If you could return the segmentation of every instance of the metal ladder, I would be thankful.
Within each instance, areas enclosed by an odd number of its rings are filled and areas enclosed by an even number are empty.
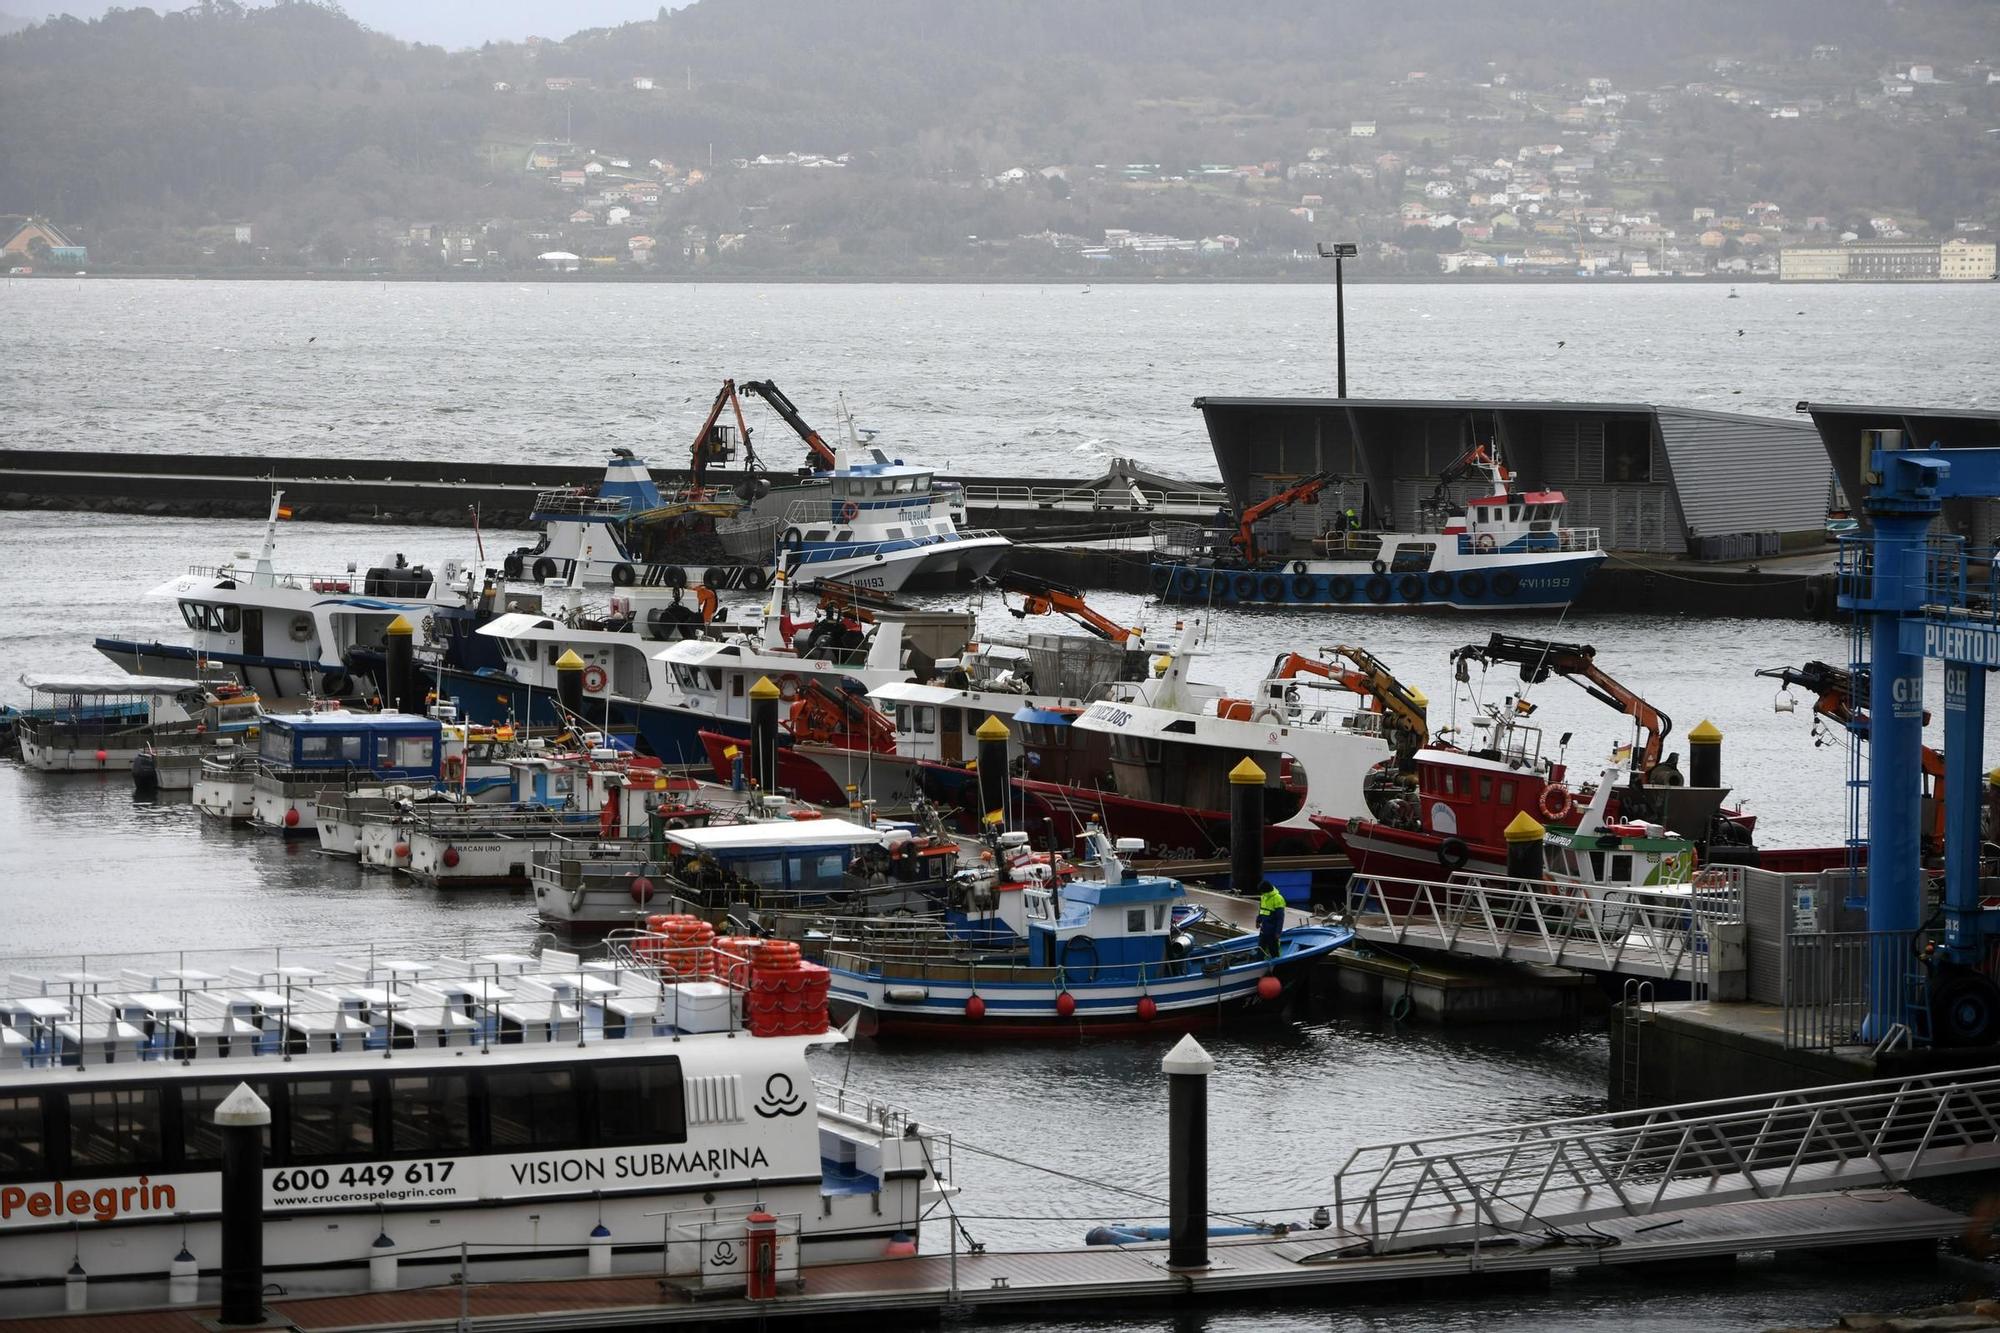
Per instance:
[[[1615,1108],[1626,1109],[1639,1104],[1640,1096],[1642,1034],[1656,1011],[1656,1001],[1652,981],[1641,978],[1627,978],[1624,983],[1620,1012],[1621,1033],[1620,1054],[1611,1101]]]

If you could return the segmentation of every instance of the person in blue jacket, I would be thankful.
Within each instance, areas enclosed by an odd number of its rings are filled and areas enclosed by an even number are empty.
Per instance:
[[[1280,951],[1280,936],[1284,927],[1286,904],[1282,895],[1270,881],[1262,881],[1257,920],[1261,950],[1267,958],[1276,958]]]

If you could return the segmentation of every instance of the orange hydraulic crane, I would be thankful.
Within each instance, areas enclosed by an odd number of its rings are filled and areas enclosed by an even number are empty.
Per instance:
[[[1817,661],[1808,661],[1801,667],[1780,667],[1757,670],[1756,676],[1778,679],[1783,685],[1800,687],[1815,694],[1813,711],[1857,735],[1867,735],[1868,725],[1866,710],[1857,710],[1854,701],[1858,694],[1865,699],[1869,686],[1865,672],[1857,683],[1851,671]],[[1920,755],[1924,797],[1931,800],[1934,808],[1923,834],[1928,848],[1942,848],[1944,833],[1945,803],[1941,797],[1946,758],[1941,750],[1925,744]]]
[[[1002,575],[1001,586],[1003,593],[1012,592],[1021,595],[1023,600],[1020,608],[1008,607],[1014,617],[1024,619],[1029,615],[1062,614],[1107,641],[1121,645],[1143,638],[1142,630],[1117,624],[1088,606],[1077,589],[1013,572]]]
[[[737,425],[748,456],[754,457],[750,449],[750,430],[745,419],[734,379],[725,379],[692,446],[690,476],[692,498],[699,500],[705,497],[704,475],[708,464],[729,461],[729,450],[726,439],[716,436],[716,428],[725,407],[733,406]]]
[[[741,387],[742,392],[762,398],[804,442],[808,449],[808,466],[817,470],[832,469],[836,464],[836,453],[803,418],[795,404],[771,381],[746,381]]]
[[[1407,763],[1429,740],[1427,702],[1422,695],[1396,678],[1383,662],[1363,648],[1351,645],[1336,645],[1322,650],[1353,663],[1351,668],[1296,653],[1278,656],[1271,673],[1271,679],[1292,679],[1304,674],[1322,677],[1366,699],[1373,710],[1383,713],[1399,760]]]
[[[1451,653],[1459,681],[1466,680],[1466,661],[1518,663],[1523,682],[1538,684],[1554,673],[1576,681],[1585,692],[1633,719],[1641,734],[1634,754],[1636,779],[1644,783],[1664,759],[1664,743],[1672,728],[1671,718],[1595,665],[1593,646],[1524,639],[1495,632],[1486,645],[1469,645]]]
[[[1308,477],[1273,495],[1246,507],[1241,513],[1237,532],[1231,536],[1230,543],[1248,563],[1255,565],[1260,557],[1253,529],[1255,524],[1272,513],[1295,504],[1316,502],[1321,492],[1339,479],[1329,473],[1321,472]]]

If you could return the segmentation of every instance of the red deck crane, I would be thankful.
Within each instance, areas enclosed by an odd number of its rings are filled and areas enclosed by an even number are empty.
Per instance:
[[[1253,529],[1257,522],[1275,512],[1295,504],[1316,502],[1321,492],[1339,479],[1329,473],[1321,472],[1308,477],[1265,499],[1247,507],[1240,513],[1238,531],[1230,537],[1230,543],[1248,564],[1256,565],[1260,557]]]

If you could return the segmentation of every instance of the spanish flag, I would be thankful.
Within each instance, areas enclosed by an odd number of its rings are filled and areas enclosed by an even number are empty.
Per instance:
[[[284,506],[280,506],[277,511],[277,517],[281,519],[289,519],[293,517],[293,512],[292,508]]]

